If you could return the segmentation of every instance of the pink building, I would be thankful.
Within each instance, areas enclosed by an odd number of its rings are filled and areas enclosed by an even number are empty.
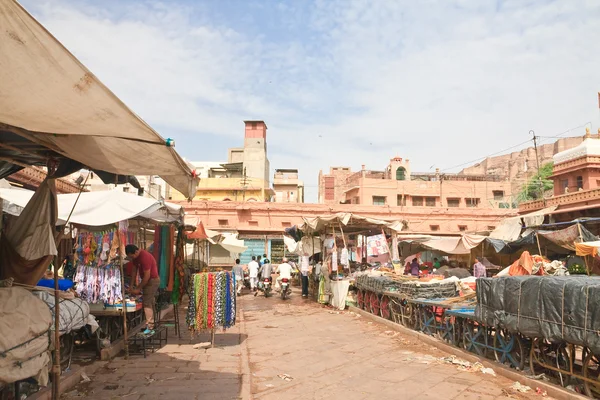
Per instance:
[[[325,204],[353,204],[401,207],[403,209],[419,209],[424,211],[433,208],[449,209],[454,208],[501,209],[512,208],[512,195],[511,184],[508,179],[502,176],[488,175],[448,174],[437,171],[433,173],[412,173],[409,160],[396,157],[391,159],[385,171],[367,171],[364,166],[360,172],[352,173],[349,168],[332,168],[329,175],[321,175],[319,187],[320,191],[319,198]]]
[[[526,202],[519,205],[519,213],[526,213],[552,206],[558,207],[551,215],[551,221],[562,222],[584,217],[600,217],[600,128],[597,135],[591,135],[587,128],[583,142],[577,146],[554,155],[553,159],[554,163],[552,177],[554,184],[554,195],[546,199]]]

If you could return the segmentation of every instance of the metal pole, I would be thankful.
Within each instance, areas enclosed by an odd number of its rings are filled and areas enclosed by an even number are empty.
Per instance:
[[[122,245],[121,240],[119,228],[119,224],[117,222],[116,227],[116,233],[118,238],[119,248],[118,254],[119,258],[119,265],[121,277],[122,301],[123,310],[122,311],[123,315],[124,335],[125,359],[128,359],[129,355],[128,338],[127,313],[127,308],[125,292],[124,267],[123,269],[123,255],[120,251]],[[133,285],[135,282],[130,283]]]
[[[533,136],[534,147],[536,156],[537,171],[540,190],[540,195],[542,199],[545,208],[546,204],[546,200],[544,195],[542,179],[540,173],[541,173],[537,146],[537,139],[533,130],[530,130],[529,133],[531,133]]]
[[[58,279],[58,256],[54,256],[54,299],[55,303],[54,312],[54,363],[52,369],[53,374],[52,389],[52,400],[58,400],[60,396],[60,377],[61,373],[60,362],[60,303]]]

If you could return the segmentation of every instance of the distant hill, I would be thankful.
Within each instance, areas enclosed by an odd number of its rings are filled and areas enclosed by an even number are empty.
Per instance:
[[[508,177],[512,183],[512,192],[516,194],[524,183],[537,172],[537,167],[534,147],[530,147],[520,151],[498,156],[489,157],[478,163],[462,170],[459,174],[474,175],[499,175]],[[580,144],[583,140],[583,136],[579,137],[572,137],[562,138],[551,144],[545,144],[538,146],[539,162],[541,166],[551,161],[554,154],[574,147]]]

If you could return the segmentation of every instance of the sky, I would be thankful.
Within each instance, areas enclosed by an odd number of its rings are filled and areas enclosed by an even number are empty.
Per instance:
[[[461,164],[472,163],[490,154],[528,147],[532,129],[543,143],[554,141],[553,137],[583,135],[586,123],[595,133],[600,126],[599,100],[600,76],[600,1],[588,0],[493,0],[286,0],[180,0],[158,1],[130,0],[20,0],[24,7],[121,99],[165,138],[174,138],[177,151],[189,161],[227,161],[227,148],[243,146],[244,120],[263,120],[268,124],[267,143],[272,172],[277,168],[298,168],[306,186],[306,201],[317,201],[319,171],[334,166],[383,170],[394,156],[410,159],[412,170],[422,172],[444,171],[459,172]]]

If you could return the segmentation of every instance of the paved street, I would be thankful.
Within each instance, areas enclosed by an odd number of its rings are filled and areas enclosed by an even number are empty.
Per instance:
[[[329,399],[481,399],[505,399],[509,393],[513,398],[525,399],[542,397],[534,394],[517,394],[509,387],[514,383],[506,379],[477,372],[460,372],[456,366],[445,363],[439,360],[447,355],[414,339],[408,339],[377,324],[369,322],[353,313],[332,311],[302,298],[295,292],[292,299],[284,302],[276,296],[268,299],[246,295],[240,299],[240,319],[235,328],[224,334],[217,334],[217,346],[213,348],[194,348],[193,344],[209,341],[208,334],[193,340],[191,345],[188,334],[180,341],[172,338],[166,347],[145,359],[140,356],[133,356],[127,361],[119,359],[101,365],[91,377],[92,382],[81,385],[64,397],[69,399],[84,396],[93,399],[258,399],[262,400]]]

